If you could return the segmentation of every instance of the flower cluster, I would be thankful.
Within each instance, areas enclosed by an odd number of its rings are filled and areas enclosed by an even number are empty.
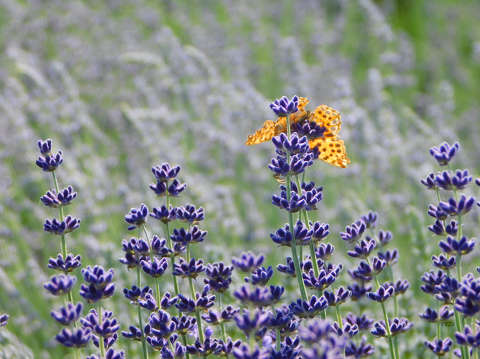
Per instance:
[[[400,358],[397,340],[393,337],[410,329],[413,325],[408,319],[398,317],[398,298],[408,290],[410,284],[405,280],[395,280],[393,266],[398,260],[398,249],[387,250],[386,246],[392,239],[391,232],[379,230],[375,236],[375,227],[377,226],[378,214],[374,212],[370,212],[347,227],[339,236],[348,243],[351,248],[347,253],[350,257],[359,259],[358,265],[347,272],[355,283],[348,286],[352,293],[352,300],[359,301],[365,297],[372,301],[381,304],[383,315],[383,320],[373,323],[373,327],[370,331],[375,337],[387,337],[391,358]],[[394,301],[393,319],[388,317],[387,301]],[[380,277],[387,278],[386,282],[380,283]],[[369,230],[372,235],[366,235]],[[372,324],[371,321],[368,330]]]
[[[183,206],[172,206],[171,201],[179,196],[187,186],[177,179],[181,167],[164,163],[151,169],[157,182],[149,186],[156,195],[164,198],[165,202],[159,207],[155,207],[150,211],[144,203],[138,208],[132,208],[125,218],[130,230],[139,229],[139,238],[133,237],[122,242],[124,255],[120,260],[127,268],[137,270],[137,283],[130,288],[124,288],[124,296],[129,299],[131,304],[137,306],[138,321],[137,325],[130,325],[128,331],[121,331],[124,337],[142,342],[143,358],[148,358],[150,350],[160,351],[162,356],[168,358],[179,358],[192,355],[230,354],[238,344],[226,337],[225,324],[232,320],[238,309],[228,306],[217,311],[213,309],[217,298],[230,288],[233,267],[221,262],[203,264],[203,260],[192,256],[193,245],[204,242],[208,233],[199,227],[199,223],[205,219],[204,209],[190,204]],[[163,238],[156,234],[150,235],[151,229],[147,228],[149,214],[163,226]],[[161,293],[159,281],[168,275],[173,286],[173,294],[168,291]],[[203,322],[222,328],[223,339],[213,338],[211,328],[203,329]],[[155,282],[155,291],[148,286],[142,286],[142,273]],[[202,290],[197,292],[195,285],[200,276],[204,276]],[[149,316],[145,319],[142,310],[148,310]],[[189,293],[184,292],[185,282],[188,283]],[[193,332],[193,342],[188,341]],[[176,228],[171,227],[178,224]]]
[[[462,258],[472,252],[475,245],[475,241],[463,234],[463,225],[465,216],[472,210],[475,203],[475,199],[459,193],[468,187],[473,179],[468,170],[453,170],[449,169],[430,174],[420,182],[429,190],[433,190],[436,194],[437,203],[428,205],[428,215],[435,221],[427,228],[439,239],[438,246],[442,252],[432,256],[432,264],[435,269],[425,273],[421,279],[423,283],[420,290],[430,295],[438,302],[437,307],[428,307],[419,316],[424,320],[437,325],[437,335],[432,341],[425,341],[425,346],[438,356],[444,355],[451,350],[453,343],[451,338],[442,338],[442,327],[452,325],[453,320],[457,331],[455,335],[456,341],[460,348],[455,350],[455,354],[463,358],[469,358],[469,351],[476,346],[468,339],[471,332],[470,327],[464,325],[465,319],[473,316],[480,311],[480,299],[475,294],[480,283],[480,279],[474,277],[472,273],[462,276]],[[450,162],[454,159],[460,148],[459,144],[450,145],[446,142],[436,147],[431,147],[430,153],[440,166],[450,166]]]

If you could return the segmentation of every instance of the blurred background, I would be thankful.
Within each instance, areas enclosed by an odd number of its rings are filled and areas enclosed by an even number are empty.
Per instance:
[[[331,224],[330,241],[338,245],[336,261],[349,264],[342,254],[339,231],[370,209],[379,212],[381,228],[393,231],[401,254],[399,270],[412,284],[412,300],[428,300],[419,290],[419,278],[436,246],[426,227],[431,222],[424,212],[433,196],[418,181],[435,168],[427,149],[443,141],[461,141],[462,149],[454,165],[479,175],[480,131],[480,1],[367,0],[280,0],[276,1],[194,0],[126,0],[80,1],[0,0],[0,312],[9,312],[11,321],[2,335],[1,356],[10,358],[61,358],[64,351],[52,339],[58,329],[48,314],[55,302],[41,287],[51,274],[47,269],[48,258],[58,252],[57,239],[42,232],[43,219],[57,214],[42,206],[38,198],[51,187],[50,178],[33,164],[37,156],[36,139],[50,137],[64,153],[64,164],[58,172],[61,186],[71,184],[80,196],[67,211],[83,219],[80,229],[69,238],[70,248],[82,255],[84,265],[97,263],[116,268],[119,291],[109,305],[117,312],[124,329],[129,323],[127,302],[120,294],[122,285],[131,284],[135,277],[119,264],[122,240],[129,237],[122,215],[142,202],[151,207],[162,204],[147,187],[153,179],[149,168],[166,161],[182,166],[181,178],[189,187],[177,204],[193,203],[206,209],[205,227],[210,233],[204,251],[207,260],[228,259],[246,249],[265,252],[271,265],[284,261],[285,251],[274,246],[268,235],[286,220],[271,204],[271,194],[279,188],[266,167],[273,151],[270,143],[246,148],[245,137],[274,116],[267,105],[276,97],[296,94],[310,98],[310,110],[323,102],[342,112],[342,135],[353,163],[345,170],[318,163],[309,177],[324,186],[324,200],[317,219]],[[466,226],[470,234],[478,223],[478,216]],[[406,313],[415,320],[417,312]],[[122,338],[119,345],[128,349]]]

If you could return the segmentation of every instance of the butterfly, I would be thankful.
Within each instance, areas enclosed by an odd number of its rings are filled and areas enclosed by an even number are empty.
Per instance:
[[[323,136],[309,139],[309,144],[311,149],[317,149],[319,154],[317,158],[333,166],[344,168],[351,162],[347,155],[344,141],[339,139],[337,136],[341,128],[341,117],[339,112],[332,108],[326,105],[320,105],[312,112],[306,110],[305,108],[309,101],[307,98],[299,97],[298,111],[290,115],[290,124],[302,124],[304,121],[313,122],[324,129]],[[275,121],[267,120],[261,128],[247,138],[246,145],[253,145],[269,141],[275,136],[287,132],[287,126],[286,117],[280,117]]]

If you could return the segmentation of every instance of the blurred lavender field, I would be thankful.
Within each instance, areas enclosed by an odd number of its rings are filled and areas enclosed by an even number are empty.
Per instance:
[[[480,173],[480,47],[479,2],[395,0],[323,1],[310,0],[254,1],[172,1],[132,0],[80,1],[0,0],[0,312],[8,312],[12,318],[7,331],[1,331],[1,358],[50,358],[60,358],[64,352],[52,339],[57,329],[49,324],[51,300],[41,287],[49,275],[45,263],[59,245],[41,231],[46,211],[38,202],[46,187],[44,174],[34,168],[36,139],[50,137],[65,152],[64,176],[81,196],[74,206],[75,213],[82,218],[82,227],[72,236],[71,243],[82,255],[84,265],[98,263],[116,268],[119,289],[130,275],[120,268],[121,240],[128,236],[122,215],[141,202],[157,206],[156,197],[147,191],[151,166],[167,161],[182,166],[182,179],[190,185],[187,197],[206,210],[205,228],[209,231],[206,257],[213,260],[226,259],[246,249],[266,252],[272,264],[278,252],[269,238],[270,231],[286,221],[271,206],[271,194],[277,185],[266,167],[273,148],[267,144],[248,149],[244,144],[247,135],[273,116],[267,104],[282,94],[308,96],[312,104],[326,103],[342,112],[342,135],[353,164],[344,170],[321,164],[315,165],[315,181],[324,186],[325,199],[321,209],[321,220],[331,223],[333,238],[359,215],[373,209],[381,215],[381,226],[392,230],[402,254],[400,265],[411,284],[410,301],[427,301],[419,289],[419,279],[435,246],[427,232],[425,208],[431,199],[418,181],[433,168],[427,149],[444,140],[462,143],[459,168],[470,168],[474,176]],[[117,292],[113,308],[124,326],[128,321],[126,303]],[[410,346],[423,345],[423,338],[412,338]]]

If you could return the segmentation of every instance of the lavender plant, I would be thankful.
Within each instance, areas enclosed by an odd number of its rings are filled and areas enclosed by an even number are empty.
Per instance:
[[[78,349],[86,346],[91,339],[96,347],[100,347],[100,359],[110,358],[115,359],[123,358],[123,352],[116,352],[111,349],[106,353],[104,348],[110,348],[117,339],[116,331],[120,328],[112,312],[106,311],[102,313],[102,307],[98,304],[98,310],[93,309],[82,319],[81,315],[83,307],[82,303],[74,303],[72,290],[77,280],[76,276],[69,274],[81,266],[81,259],[79,255],[75,255],[68,252],[66,235],[78,229],[80,225],[80,220],[70,215],[65,216],[64,208],[72,203],[77,196],[72,187],[68,186],[60,191],[56,171],[63,162],[62,151],[52,152],[52,140],[38,141],[38,147],[41,153],[35,164],[45,172],[50,172],[55,189],[48,190],[40,199],[45,206],[59,209],[59,218],[45,219],[44,230],[60,237],[60,253],[54,258],[49,258],[48,267],[62,273],[51,277],[50,281],[44,284],[44,288],[53,296],[64,296],[64,306],[51,312],[51,316],[60,324],[65,326],[56,337],[57,341],[67,347],[74,348],[74,356],[78,359],[80,354]],[[112,282],[113,276],[113,269],[106,271],[100,266],[82,268],[82,274],[86,284],[81,284],[80,295],[89,303],[96,303],[105,298],[112,296],[115,288]],[[99,358],[95,355],[88,358]]]
[[[425,341],[425,346],[438,356],[443,356],[451,350],[453,342],[450,337],[444,338],[443,327],[449,324],[455,318],[455,335],[456,343],[461,348],[453,350],[456,356],[463,358],[478,358],[478,350],[471,338],[475,336],[477,324],[473,318],[480,310],[478,299],[476,295],[479,280],[471,273],[463,274],[463,258],[473,251],[476,241],[466,236],[463,230],[465,216],[470,213],[475,204],[475,199],[459,192],[466,189],[473,179],[468,170],[452,170],[451,163],[461,148],[457,142],[452,145],[445,142],[440,145],[430,148],[430,154],[442,169],[435,173],[431,173],[420,182],[429,190],[435,193],[437,204],[430,204],[428,208],[428,215],[434,219],[434,223],[427,228],[440,239],[438,243],[441,253],[432,257],[433,270],[425,273],[422,277],[422,291],[430,295],[441,304],[434,307],[429,307],[419,316],[426,321],[436,324],[437,328],[435,339]]]
[[[63,162],[63,155],[61,149],[55,153],[52,150],[52,140],[48,139],[37,143],[40,154],[35,164],[47,173],[51,173],[54,189],[50,189],[40,198],[42,203],[48,207],[58,209],[59,218],[45,219],[44,230],[60,238],[60,252],[57,257],[49,259],[48,267],[60,273],[51,277],[50,281],[44,284],[44,288],[52,295],[64,297],[64,306],[51,312],[52,317],[60,324],[66,327],[56,336],[57,341],[67,347],[74,348],[74,357],[79,359],[79,354],[76,349],[86,346],[91,336],[90,330],[79,328],[78,323],[83,307],[82,303],[75,304],[73,297],[72,289],[78,279],[70,273],[81,266],[81,257],[68,252],[66,235],[77,229],[80,225],[80,220],[70,215],[65,216],[64,210],[77,196],[72,187],[68,186],[60,191],[56,171]]]

